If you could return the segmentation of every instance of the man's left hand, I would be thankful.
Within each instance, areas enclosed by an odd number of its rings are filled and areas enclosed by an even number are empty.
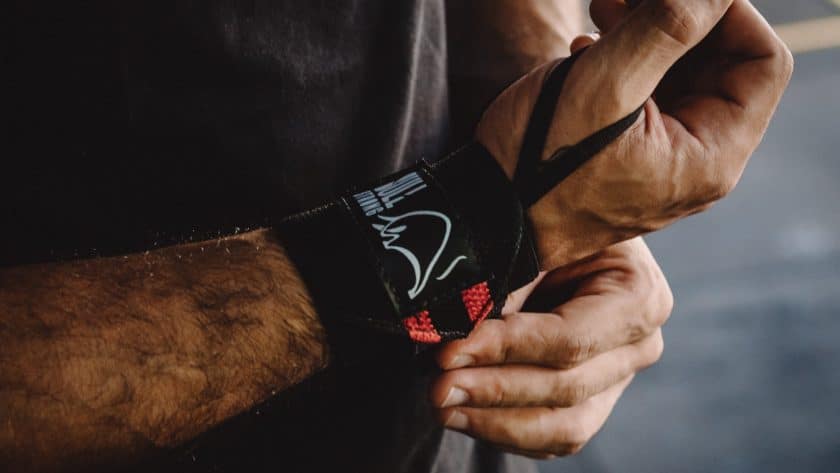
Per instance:
[[[600,430],[618,399],[635,374],[656,362],[663,351],[662,326],[670,314],[673,303],[671,291],[659,267],[641,237],[611,247],[588,259],[541,276],[537,281],[511,295],[506,305],[504,319],[483,321],[469,338],[448,343],[438,352],[438,362],[445,371],[431,387],[431,400],[439,408],[439,418],[446,427],[463,432],[514,453],[544,459],[575,453]],[[520,313],[524,301],[546,300],[567,293],[567,299],[546,313]]]

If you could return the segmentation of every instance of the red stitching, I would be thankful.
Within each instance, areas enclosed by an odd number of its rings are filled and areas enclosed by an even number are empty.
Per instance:
[[[475,285],[462,291],[462,298],[465,308],[470,319],[475,325],[483,320],[489,315],[493,308],[493,303],[488,284],[486,281]]]
[[[442,338],[435,328],[429,315],[428,310],[424,310],[412,316],[404,319],[403,323],[411,339],[419,343],[430,344],[439,343]]]

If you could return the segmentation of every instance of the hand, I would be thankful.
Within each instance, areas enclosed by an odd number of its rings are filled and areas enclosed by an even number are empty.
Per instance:
[[[508,451],[537,458],[547,458],[576,452],[601,428],[622,392],[636,373],[658,360],[663,348],[661,326],[669,315],[673,304],[671,292],[658,266],[642,240],[638,238],[611,247],[587,260],[547,274],[509,298],[504,319],[484,320],[468,338],[447,344],[438,352],[438,362],[445,371],[432,385],[431,400],[439,408],[439,419],[448,427],[487,441]],[[573,286],[572,298],[547,313],[518,313],[525,299],[549,301]]]
[[[745,0],[690,1],[686,0],[644,0],[634,9],[622,0],[592,0],[592,16],[605,35],[576,62],[562,91],[543,157],[547,157],[560,147],[573,144],[627,115],[644,103],[644,112],[636,124],[619,139],[542,198],[530,211],[542,266],[546,269],[559,267],[592,254],[612,244],[663,227],[680,218],[701,211],[731,191],[740,178],[749,156],[759,143],[792,73],[792,56],[760,14]],[[538,94],[551,63],[525,76],[499,96],[484,113],[475,137],[492,152],[509,175],[513,174],[522,137]]]

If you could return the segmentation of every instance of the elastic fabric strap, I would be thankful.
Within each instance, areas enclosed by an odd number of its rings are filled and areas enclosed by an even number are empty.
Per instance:
[[[596,132],[574,145],[557,150],[546,160],[542,160],[547,138],[564,84],[574,64],[587,49],[582,49],[555,66],[546,79],[532,112],[523,140],[514,177],[514,185],[524,208],[528,209],[549,191],[609,145],[636,122],[643,109],[642,105],[629,115],[603,129]]]

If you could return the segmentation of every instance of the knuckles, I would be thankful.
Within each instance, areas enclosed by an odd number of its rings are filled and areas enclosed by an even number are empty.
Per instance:
[[[734,191],[741,179],[747,160],[752,153],[757,142],[746,135],[741,147],[728,150],[735,156],[720,156],[714,157],[706,155],[701,158],[707,161],[721,163],[716,167],[710,167],[703,179],[701,187],[704,191],[704,197],[700,199],[697,206],[694,210],[700,212],[726,197]],[[779,97],[791,80],[795,65],[795,60],[789,48],[780,39],[776,39],[772,52],[769,57],[771,71],[776,83],[775,87]],[[755,133],[763,133],[764,128],[757,128]]]
[[[655,25],[662,33],[682,47],[688,47],[692,45],[701,32],[701,25],[693,11],[691,5],[683,1],[677,0],[655,0],[651,5],[657,16]]]
[[[478,346],[478,350],[471,354],[482,363],[506,363],[510,357],[509,322],[499,319],[489,319],[481,322],[470,336],[474,342],[479,341],[478,343],[474,343],[473,346]]]
[[[790,49],[782,39],[776,35],[773,36],[770,57],[773,69],[775,74],[783,85],[787,84],[792,76],[795,66],[795,62],[794,57]]]
[[[736,187],[741,177],[746,160],[751,152],[747,145],[750,140],[745,138],[737,148],[725,151],[716,151],[704,149],[702,155],[694,157],[699,162],[709,163],[696,177],[697,188],[700,192],[696,199],[689,199],[693,206],[707,208],[729,195]]]
[[[563,407],[571,407],[580,404],[588,399],[590,394],[586,385],[582,382],[578,380],[570,380],[570,382],[561,384],[555,388],[554,399],[558,406]]]
[[[570,418],[560,418],[555,415],[555,409],[545,409],[534,421],[537,425],[529,432],[517,423],[497,422],[486,423],[475,417],[471,417],[470,428],[467,433],[476,437],[532,452],[539,458],[559,457],[573,455],[581,451],[594,435],[595,431],[591,427],[587,417],[590,413],[582,412]],[[450,411],[445,409],[440,411],[438,416],[443,423],[448,416]]]
[[[708,196],[709,200],[707,203],[717,202],[729,195],[736,187],[740,179],[740,172],[736,173],[730,171],[722,173],[719,179],[712,181],[709,186]]]
[[[664,324],[670,317],[675,305],[675,298],[671,287],[664,275],[660,270],[659,275],[660,284],[659,287],[659,304],[661,312],[660,322],[660,326]]]
[[[487,400],[486,398],[487,407],[502,407],[508,405],[509,387],[503,378],[495,375],[489,382],[486,387],[487,393],[486,392]]]
[[[648,334],[664,324],[669,318],[674,306],[674,296],[669,284],[657,262],[649,252],[645,251],[640,257],[633,260],[629,266],[629,273],[627,277],[626,290],[634,297],[638,299],[639,307],[642,307],[642,329]]]
[[[645,347],[643,355],[643,367],[647,368],[660,361],[664,353],[664,339],[660,330]]]
[[[585,414],[580,414],[567,421],[565,425],[554,430],[554,438],[550,443],[551,447],[549,451],[554,454],[560,456],[566,456],[578,453],[590,440],[593,434],[587,426]]]
[[[672,290],[660,268],[656,262],[652,261],[653,266],[650,271],[649,278],[650,295],[648,299],[649,310],[647,311],[646,320],[648,327],[653,328],[660,327],[666,323],[672,312],[674,305],[674,298]]]
[[[564,370],[573,368],[581,364],[591,358],[595,347],[593,341],[588,337],[582,334],[561,337],[555,343],[558,349],[555,354],[554,367]]]
[[[584,447],[587,443],[580,443],[576,444],[568,444],[563,452],[562,456],[569,456],[578,454]]]
[[[686,48],[691,47],[704,36],[712,28],[731,5],[733,0],[716,0],[704,2],[700,5],[682,0],[655,0],[649,3],[654,14],[657,15],[655,25],[662,33],[673,40],[680,46]]]
[[[777,42],[778,48],[775,56],[778,70],[784,86],[786,86],[791,80],[795,67],[795,60],[793,54],[785,43],[780,40]]]

